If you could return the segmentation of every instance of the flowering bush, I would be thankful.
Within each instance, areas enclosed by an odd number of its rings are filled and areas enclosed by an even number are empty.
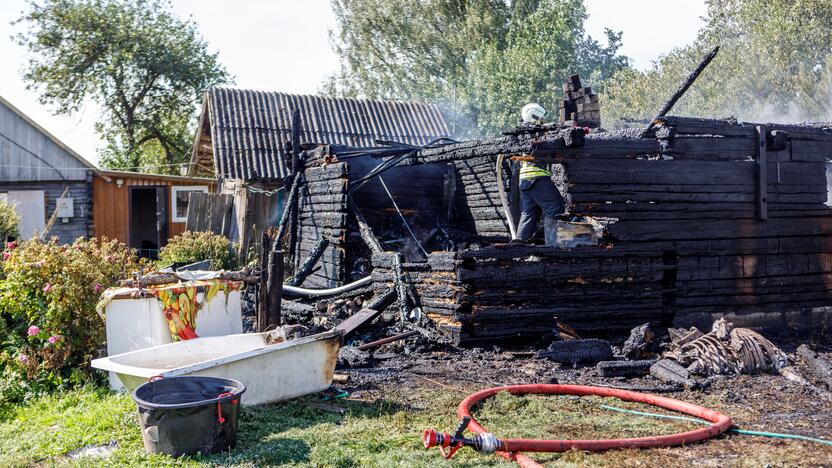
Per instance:
[[[4,257],[0,264],[0,323],[0,367],[4,368],[1,378],[6,385],[0,384],[0,400],[20,397],[20,391],[11,395],[9,381],[32,390],[49,390],[85,380],[88,373],[88,362],[105,341],[104,321],[97,314],[95,308],[102,289],[109,287],[139,268],[139,263],[133,252],[120,242],[112,240],[78,240],[70,245],[59,245],[55,240],[44,242],[36,239],[13,245],[4,251]]]
[[[239,262],[235,246],[224,236],[208,232],[195,232],[187,231],[171,239],[167,245],[160,250],[158,264],[164,266],[174,263],[192,263],[210,259],[212,268],[230,270],[238,268]]]
[[[5,242],[9,237],[16,238],[18,237],[18,226],[21,218],[12,204],[6,201],[0,200],[0,242]],[[0,246],[0,251],[4,248]]]

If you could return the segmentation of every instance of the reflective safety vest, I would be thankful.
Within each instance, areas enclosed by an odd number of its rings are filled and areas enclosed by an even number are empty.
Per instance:
[[[529,180],[541,177],[551,177],[552,173],[548,170],[538,166],[531,162],[523,161],[521,165],[519,180]]]

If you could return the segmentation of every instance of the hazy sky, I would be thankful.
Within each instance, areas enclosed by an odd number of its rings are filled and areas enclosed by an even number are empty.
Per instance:
[[[183,17],[192,17],[198,24],[211,49],[218,51],[220,60],[234,76],[236,87],[297,93],[315,93],[323,80],[337,65],[337,59],[330,46],[328,31],[334,26],[334,19],[327,0],[173,0],[174,12]],[[660,55],[690,42],[695,38],[705,12],[704,0],[664,0],[658,10],[656,0],[585,0],[589,16],[586,27],[589,34],[601,39],[604,28],[623,31],[623,45],[621,52],[631,58],[634,66],[645,69]],[[57,117],[50,114],[50,109],[38,103],[36,94],[26,90],[21,78],[21,69],[25,61],[24,51],[11,40],[11,35],[21,30],[20,26],[9,25],[27,8],[27,0],[1,0],[0,5],[0,55],[3,61],[0,67],[0,94],[68,145],[93,162],[97,161],[96,151],[99,141],[92,128],[98,111],[94,106],[88,106],[78,115]]]

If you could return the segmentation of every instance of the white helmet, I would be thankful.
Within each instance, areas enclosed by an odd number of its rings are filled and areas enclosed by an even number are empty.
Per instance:
[[[525,123],[535,123],[541,119],[546,115],[546,111],[540,104],[536,103],[531,103],[524,105],[521,111],[522,119]]]

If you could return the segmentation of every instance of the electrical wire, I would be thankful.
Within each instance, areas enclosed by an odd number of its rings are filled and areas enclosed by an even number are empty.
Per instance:
[[[39,160],[51,169],[58,173],[62,180],[67,180],[63,173],[48,161],[42,158],[35,153],[24,147],[11,138],[4,134],[5,133],[0,132],[0,136],[4,138],[21,150],[29,154],[35,158]],[[32,169],[39,169],[39,166],[33,166]],[[90,168],[84,168],[84,170],[90,170]],[[5,167],[11,167],[9,164]]]
[[[746,430],[733,426],[726,431],[729,432],[739,434],[774,438],[791,439],[808,441],[832,446],[832,440],[821,439],[813,437],[794,434],[757,431]],[[695,418],[671,415],[667,415],[633,410],[606,405],[600,405],[603,409],[624,413],[648,417],[677,420],[692,422],[700,424],[710,424],[710,422]]]
[[[406,219],[399,208],[396,202],[381,176],[378,177],[378,178],[402,221],[404,225],[414,240],[421,251],[422,251],[426,258],[428,257],[428,253],[421,244],[419,240],[413,231],[410,227]]]

